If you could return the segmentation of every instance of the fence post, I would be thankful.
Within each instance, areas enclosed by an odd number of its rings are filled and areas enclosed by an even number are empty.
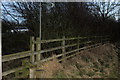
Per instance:
[[[40,38],[37,38],[36,40],[37,44],[36,45],[36,49],[37,53],[36,58],[37,61],[40,61],[41,57],[40,51],[41,49],[41,45]]]
[[[32,55],[30,57],[30,62],[33,63],[34,63],[35,59],[34,54],[34,37],[30,37],[30,48]]]
[[[77,41],[78,47],[77,45],[78,51],[79,54],[79,35]]]
[[[63,38],[62,43],[62,50],[63,58],[65,58],[65,36],[63,36],[62,40]]]

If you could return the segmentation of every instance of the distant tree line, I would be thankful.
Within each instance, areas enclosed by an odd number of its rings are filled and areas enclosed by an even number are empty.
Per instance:
[[[2,3],[3,8],[3,13],[2,20],[3,18],[2,25],[2,33],[4,33],[3,38],[3,53],[11,53],[16,51],[20,51],[29,49],[29,41],[29,37],[32,36],[39,37],[40,17],[40,8],[42,12],[41,17],[41,22],[42,30],[41,28],[42,34],[42,39],[47,39],[60,38],[63,36],[69,37],[82,36],[100,36],[109,35],[113,41],[117,41],[120,40],[120,29],[119,24],[120,26],[120,20],[116,20],[116,14],[118,14],[120,3],[118,2],[70,2],[56,2],[52,3],[52,5],[51,7],[51,3],[43,3],[42,2],[41,7],[39,2],[12,2],[9,4]],[[5,32],[8,30],[12,29],[17,26],[26,26],[30,31],[27,33],[18,33],[12,34]],[[7,17],[6,19],[6,15],[9,15],[12,19],[13,20],[9,20]],[[20,24],[19,20],[23,20],[22,21]],[[8,8],[12,9],[9,11],[8,12],[9,9]],[[14,49],[14,50],[11,49],[15,48]],[[14,14],[12,13],[15,12]]]

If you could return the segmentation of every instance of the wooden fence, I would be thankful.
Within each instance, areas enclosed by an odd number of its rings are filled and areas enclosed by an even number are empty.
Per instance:
[[[54,57],[50,56],[46,58],[44,58],[41,56],[45,53],[54,51],[59,50],[60,50],[62,51],[58,54],[56,54],[56,58],[59,58],[59,61],[62,61],[66,59],[76,55],[80,53],[81,50],[84,50],[93,48],[107,42],[109,40],[108,36],[99,36],[85,37],[81,37],[69,38],[65,38],[65,37],[64,35],[62,39],[43,40],[41,40],[38,38],[34,39],[34,37],[31,37],[30,40],[30,50],[28,51],[16,53],[8,55],[2,56],[2,63],[4,63],[12,61],[17,60],[28,57],[29,58],[28,61],[27,65],[20,65],[22,66],[18,67],[8,70],[4,71],[3,72],[2,76],[6,76],[10,74],[17,73],[15,72],[20,71],[24,69],[29,69],[31,66],[36,65],[40,63],[48,61],[54,59],[52,58]],[[61,46],[46,49],[42,49],[42,44],[53,43],[54,43],[57,42],[61,43]],[[67,50],[65,49],[70,47],[75,47],[75,49],[74,50],[70,50],[66,51]],[[76,43],[70,44],[66,44],[67,41],[73,41]],[[84,44],[84,46],[80,47],[80,46]],[[23,64],[24,60],[23,60],[22,64]],[[11,66],[13,64],[12,62]],[[63,57],[61,58],[58,57]],[[4,66],[3,67],[4,69]]]

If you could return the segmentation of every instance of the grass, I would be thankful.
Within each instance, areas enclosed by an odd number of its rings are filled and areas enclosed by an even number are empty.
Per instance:
[[[79,69],[83,67],[82,65],[78,64],[74,65],[78,68],[76,69]]]
[[[65,72],[58,72],[60,73],[56,73],[54,76],[54,78],[65,78],[67,76],[63,73]]]
[[[114,72],[111,72],[109,76],[107,77],[110,78],[118,78],[118,74]]]
[[[92,76],[96,74],[94,72],[90,72],[86,74],[91,77]]]
[[[98,48],[97,47],[94,51],[94,49],[89,52],[90,51],[85,51],[79,55],[66,61],[61,63],[57,63],[56,59],[51,62],[47,62],[44,66],[45,71],[46,69],[46,74],[44,75],[45,77],[60,78],[87,78],[91,77],[91,78],[93,77],[98,78],[96,77],[101,78],[115,78],[117,77],[117,73],[115,73],[113,68],[111,67],[113,66],[117,66],[112,62],[115,62],[117,61],[113,58],[112,57],[112,61],[110,57],[107,56],[113,54],[111,53],[107,55],[105,55],[105,51],[106,52],[110,50],[109,48],[109,44],[108,46],[102,46]],[[113,55],[114,58],[115,57],[118,55]]]

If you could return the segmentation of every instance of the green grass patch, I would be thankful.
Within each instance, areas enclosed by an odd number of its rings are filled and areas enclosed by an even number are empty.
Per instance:
[[[56,74],[55,73],[54,78],[66,78],[66,74],[65,76],[64,72],[60,72]]]
[[[91,77],[92,76],[96,74],[94,72],[90,72],[86,74]]]

